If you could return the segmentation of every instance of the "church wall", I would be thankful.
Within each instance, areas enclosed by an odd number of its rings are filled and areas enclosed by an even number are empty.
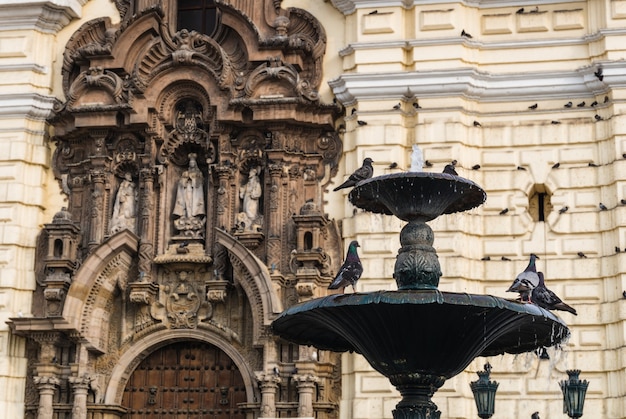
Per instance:
[[[623,386],[614,384],[624,370],[624,246],[623,222],[624,144],[623,87],[624,1],[606,1],[486,2],[453,1],[375,2],[332,0],[332,4],[345,15],[342,75],[330,83],[339,101],[345,105],[343,171],[330,186],[337,186],[368,157],[374,160],[374,176],[408,169],[412,144],[418,144],[432,166],[424,170],[438,172],[455,158],[458,173],[484,187],[488,198],[483,206],[465,213],[443,216],[431,222],[443,274],[439,289],[456,292],[485,293],[507,298],[515,296],[505,292],[513,278],[526,267],[529,253],[538,253],[550,288],[578,310],[578,316],[556,312],[571,327],[572,337],[562,350],[549,352],[551,360],[540,360],[534,354],[489,359],[493,367],[492,378],[500,382],[494,418],[528,417],[537,410],[543,418],[562,415],[562,396],[557,382],[565,378],[565,369],[580,368],[585,379],[591,380],[584,411],[601,418],[623,418],[626,404]],[[364,272],[356,291],[397,288],[391,279],[402,223],[390,217],[364,213],[347,202],[347,190],[327,194],[343,217],[343,241],[359,240]],[[397,398],[395,390],[359,356],[344,354],[342,418],[390,417]],[[469,386],[487,359],[479,358],[463,373],[448,381],[434,396],[444,418],[474,418],[476,410]],[[538,218],[536,193],[546,193],[541,222]],[[593,74],[602,66],[603,80]],[[400,169],[388,168],[394,161]],[[609,209],[599,210],[600,201]]]

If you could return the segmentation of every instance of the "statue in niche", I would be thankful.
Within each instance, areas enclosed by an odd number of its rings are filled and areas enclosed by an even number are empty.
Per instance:
[[[240,189],[240,197],[242,200],[242,211],[238,217],[239,224],[240,229],[255,231],[260,228],[261,222],[261,218],[259,215],[259,201],[262,195],[262,186],[258,174],[259,168],[254,167],[250,169],[247,183]],[[241,223],[245,223],[242,227]]]
[[[189,155],[189,164],[188,169],[183,172],[177,184],[175,205],[172,214],[177,217],[174,221],[175,226],[184,236],[199,237],[201,234],[201,230],[204,225],[205,219],[203,178],[203,174],[198,167],[195,152]]]
[[[135,232],[135,228],[137,195],[136,186],[133,181],[131,173],[126,172],[124,176],[124,179],[119,186],[114,204],[113,212],[111,220],[111,234],[114,234],[125,229]]]

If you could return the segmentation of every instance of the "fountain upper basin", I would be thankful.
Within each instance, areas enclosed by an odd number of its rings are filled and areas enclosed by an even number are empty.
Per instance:
[[[483,189],[475,183],[467,179],[457,176],[443,173],[421,172],[404,172],[378,176],[359,182],[349,194],[349,199],[352,204],[367,211],[395,216],[405,221],[430,221],[440,215],[469,210],[482,204],[486,199],[486,195]]]
[[[436,290],[406,290],[332,295],[295,305],[283,312],[272,324],[274,333],[292,342],[338,352],[353,351],[362,354],[375,369],[388,377],[408,373],[437,375],[447,379],[463,371],[475,357],[496,355],[506,353],[516,354],[558,344],[570,335],[566,324],[553,314],[534,305],[486,295],[444,292]]]

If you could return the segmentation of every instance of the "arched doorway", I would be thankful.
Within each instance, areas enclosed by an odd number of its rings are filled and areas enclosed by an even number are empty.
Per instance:
[[[174,343],[157,350],[141,362],[132,374],[124,390],[122,405],[128,409],[125,419],[187,419],[191,418],[222,419],[244,419],[245,414],[237,405],[246,402],[246,391],[241,373],[231,358],[219,348],[208,343],[187,341]]]

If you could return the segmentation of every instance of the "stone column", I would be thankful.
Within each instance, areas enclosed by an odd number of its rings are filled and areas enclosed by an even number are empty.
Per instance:
[[[73,388],[74,394],[74,401],[72,411],[72,419],[87,419],[87,398],[89,386],[91,381],[89,376],[85,375],[81,377],[72,376],[68,379]]]
[[[315,417],[313,407],[313,396],[315,388],[315,384],[319,381],[319,378],[311,374],[304,374],[302,375],[294,375],[293,378],[298,387],[299,402],[298,411],[298,417],[304,417],[311,418]]]
[[[91,251],[100,244],[103,238],[104,210],[105,173],[100,169],[93,169],[90,174],[93,185],[91,197],[90,230],[89,228],[89,247]]]
[[[53,376],[34,376],[33,380],[39,391],[39,403],[37,419],[52,419],[54,414],[53,407],[53,398],[55,391],[55,387],[60,384],[60,380]]]
[[[282,165],[276,164],[269,165],[270,180],[269,195],[269,218],[266,222],[266,230],[268,235],[267,239],[268,245],[268,265],[273,274],[276,269],[281,270],[281,231],[282,227],[281,216],[281,177],[283,174],[283,169]]]
[[[230,207],[229,202],[230,198],[229,191],[229,182],[233,172],[230,166],[221,165],[214,167],[214,171],[218,177],[216,194],[217,200],[217,219],[216,224],[219,228],[223,227],[228,231],[232,227],[229,223],[229,214],[227,210]]]
[[[141,192],[140,213],[139,234],[140,236],[138,268],[140,273],[140,280],[146,282],[151,282],[153,249],[154,245],[154,227],[153,223],[154,215],[154,181],[153,172],[150,167],[140,169],[140,184]]]
[[[275,402],[279,384],[281,380],[280,377],[274,374],[266,373],[257,373],[257,379],[260,385],[262,397],[261,402],[260,418],[276,418],[276,406]]]

